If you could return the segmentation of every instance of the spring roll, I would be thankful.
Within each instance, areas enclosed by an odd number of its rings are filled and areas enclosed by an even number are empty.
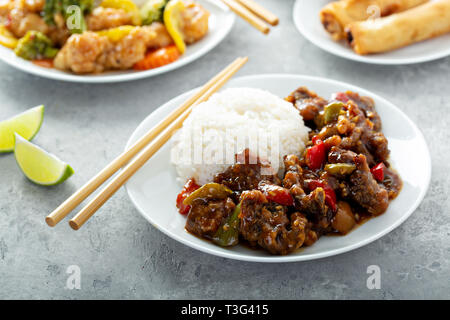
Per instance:
[[[325,6],[320,13],[320,19],[325,29],[330,33],[334,40],[346,39],[345,28],[350,22],[363,21],[373,16],[378,17],[383,17],[395,13],[404,11],[429,1],[427,0],[339,0],[341,1],[332,2]]]
[[[363,55],[367,54],[384,52],[396,49],[450,32],[450,0],[436,0],[419,6],[401,13],[394,14],[383,18],[352,23],[347,26],[347,39],[350,45],[356,53]]]

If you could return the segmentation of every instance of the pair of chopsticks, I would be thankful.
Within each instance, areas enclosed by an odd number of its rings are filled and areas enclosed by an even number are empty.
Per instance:
[[[269,33],[270,29],[269,24],[273,26],[277,25],[279,21],[278,17],[270,11],[254,1],[255,0],[222,0],[229,8],[249,23],[254,27],[260,31],[265,34]]]
[[[150,130],[127,150],[120,155],[72,195],[50,214],[46,217],[46,221],[49,226],[54,226],[70,213],[74,209],[100,186],[120,169],[124,167],[78,214],[69,221],[69,225],[75,230],[79,229],[111,196],[168,141],[174,132],[181,127],[184,121],[190,113],[193,107],[202,102],[206,101],[212,94],[216,92],[248,61],[248,57],[239,57],[208,82],[196,93]]]

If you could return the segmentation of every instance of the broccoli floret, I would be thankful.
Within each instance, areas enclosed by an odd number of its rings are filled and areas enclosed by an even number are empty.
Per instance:
[[[54,16],[60,13],[64,18],[68,26],[71,33],[81,33],[86,30],[86,24],[84,16],[92,11],[94,6],[94,0],[46,0],[42,14],[44,20],[47,24],[51,25],[55,25]],[[75,6],[79,8],[78,10],[72,6]],[[75,16],[79,13],[79,17]],[[68,24],[68,19],[71,19]]]
[[[41,15],[46,23],[49,25],[55,25],[54,16],[57,12],[56,6],[57,6],[58,1],[56,0],[46,0],[44,6],[43,10],[41,13]]]
[[[151,24],[154,22],[161,22],[163,18],[163,14],[166,4],[170,1],[168,0],[148,0],[142,7],[140,10],[141,20],[142,18],[142,24],[147,25]]]
[[[40,59],[45,58],[54,58],[58,52],[58,49],[54,48],[51,40],[46,36],[42,33],[37,31],[28,31],[25,36],[20,39],[14,51],[15,51],[16,55],[28,60]]]

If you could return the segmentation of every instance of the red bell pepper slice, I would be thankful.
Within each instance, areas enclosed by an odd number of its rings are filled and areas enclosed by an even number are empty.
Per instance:
[[[383,162],[380,162],[379,164],[370,169],[371,172],[373,176],[378,182],[382,182],[384,179],[384,172],[385,166]]]
[[[200,187],[201,186],[197,185],[194,179],[189,179],[186,183],[182,190],[178,195],[176,201],[176,205],[179,211],[179,213],[184,215],[188,213],[191,207],[190,205],[185,205],[183,202],[185,198],[189,196],[189,195]]]
[[[325,161],[326,154],[326,150],[325,145],[322,140],[318,139],[315,135],[312,139],[312,140],[314,144],[313,146],[308,148],[306,152],[306,161],[309,168],[313,170],[320,169]]]
[[[334,99],[345,103],[349,101],[350,100],[347,94],[343,92],[337,92],[339,93],[335,93],[332,98]]]
[[[294,205],[294,201],[292,196],[289,191],[289,190],[280,186],[269,184],[263,184],[259,186],[259,188],[263,193],[269,201],[272,201],[282,205],[289,206],[290,206]]]

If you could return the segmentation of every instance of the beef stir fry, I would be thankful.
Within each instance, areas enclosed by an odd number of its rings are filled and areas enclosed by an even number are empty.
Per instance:
[[[216,175],[211,183],[200,186],[191,178],[177,198],[177,206],[181,214],[187,214],[186,230],[194,235],[208,239],[221,246],[234,246],[242,240],[255,247],[260,247],[272,254],[286,255],[303,246],[310,246],[324,234],[347,234],[360,222],[384,213],[387,209],[390,201],[398,195],[403,184],[398,174],[390,167],[388,142],[382,131],[382,124],[372,99],[349,91],[336,94],[328,101],[304,87],[300,87],[286,98],[299,112],[310,129],[308,144],[302,155],[285,155],[282,179],[263,160],[256,157],[247,149],[241,154],[236,156],[236,162],[223,172]]]

